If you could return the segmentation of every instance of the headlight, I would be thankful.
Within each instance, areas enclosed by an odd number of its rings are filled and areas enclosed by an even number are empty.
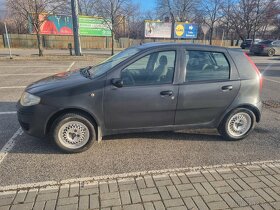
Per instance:
[[[24,92],[21,97],[20,102],[21,105],[24,106],[30,106],[35,105],[40,103],[40,97],[36,96],[33,95],[27,92]]]

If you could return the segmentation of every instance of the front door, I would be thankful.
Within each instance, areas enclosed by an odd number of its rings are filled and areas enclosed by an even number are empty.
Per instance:
[[[176,54],[176,50],[166,50],[147,54],[125,67],[120,72],[119,77],[123,84],[123,87],[116,87],[108,81],[105,90],[104,106],[105,122],[105,127],[108,129],[124,129],[143,128],[161,126],[168,126],[174,124],[175,113],[177,101],[178,86],[173,84],[173,79],[175,71]],[[108,80],[112,80],[109,75]]]

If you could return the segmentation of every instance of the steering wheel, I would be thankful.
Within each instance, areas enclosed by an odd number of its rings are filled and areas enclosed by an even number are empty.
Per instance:
[[[128,79],[130,83],[131,81],[132,85],[135,85],[135,81],[130,71],[129,71],[124,72],[126,73],[126,76]]]
[[[202,71],[206,71],[211,72],[213,71],[214,67],[213,65],[205,64],[202,69]]]

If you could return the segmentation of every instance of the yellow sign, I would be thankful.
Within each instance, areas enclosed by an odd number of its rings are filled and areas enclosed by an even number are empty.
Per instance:
[[[175,29],[175,31],[176,35],[180,37],[181,36],[184,34],[184,26],[180,24],[181,25],[177,25]]]

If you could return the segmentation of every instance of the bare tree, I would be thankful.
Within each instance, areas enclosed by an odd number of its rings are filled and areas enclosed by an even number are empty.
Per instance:
[[[228,0],[225,4],[224,11],[226,7],[225,19],[233,30],[236,32],[241,39],[251,38],[255,38],[257,31],[258,33],[261,29],[266,30],[267,25],[273,24],[272,17],[275,16],[275,8],[277,8],[277,4],[276,0],[240,0],[236,3],[233,1]]]
[[[209,29],[209,37],[210,45],[212,45],[213,34],[215,25],[216,24],[221,20],[223,16],[223,12],[222,8],[223,4],[221,0],[203,0],[199,6],[198,5],[198,10],[202,17],[203,21],[204,24],[208,25]]]
[[[96,11],[95,10],[95,6],[96,0],[79,0],[79,12],[80,14],[88,16],[95,15]]]
[[[66,5],[67,1],[65,0],[7,0],[7,4],[8,8],[14,12],[14,13],[23,18],[26,22],[30,21],[31,26],[32,25],[37,37],[37,45],[39,53],[39,56],[43,56],[43,46],[42,48],[40,29],[42,25],[46,20],[49,14],[53,14],[54,13],[62,7]]]
[[[186,21],[190,21],[194,16],[194,11],[196,6],[198,2],[194,0],[156,0],[156,8],[158,15],[161,19],[163,19],[167,16],[169,16],[171,20],[172,24],[172,38],[174,35],[174,26],[176,21],[184,22]]]
[[[95,7],[96,14],[103,18],[104,21],[108,27],[111,31],[112,34],[111,39],[112,44],[111,51],[112,56],[114,53],[114,42],[115,36],[118,30],[117,30],[122,24],[126,24],[124,22],[126,18],[132,16],[133,12],[132,5],[134,4],[129,0],[96,0]]]

